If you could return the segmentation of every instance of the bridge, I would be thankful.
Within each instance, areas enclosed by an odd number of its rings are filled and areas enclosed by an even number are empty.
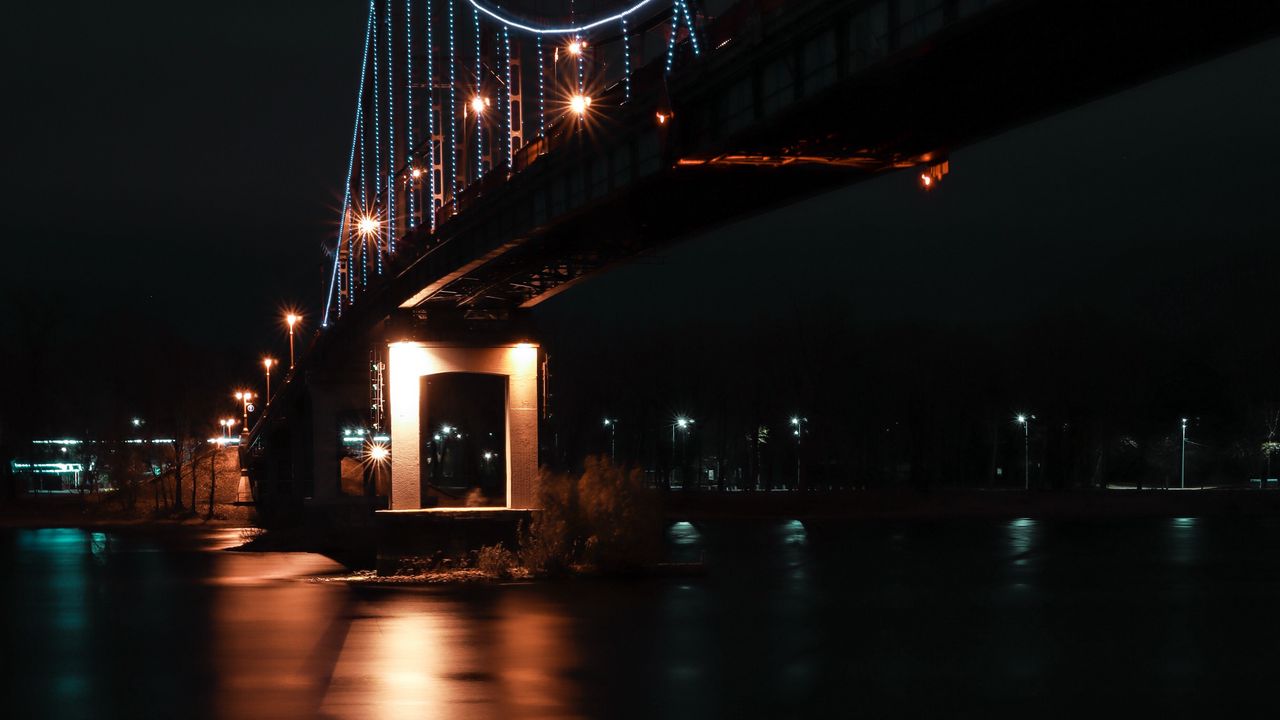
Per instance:
[[[530,310],[608,268],[714,227],[893,170],[914,172],[924,192],[946,183],[950,151],[1019,125],[1271,36],[1280,28],[1280,4],[1266,1],[1130,0],[646,0],[493,3],[489,0],[370,0],[356,85],[355,111],[321,328],[250,431],[241,449],[259,504],[268,509],[343,502],[401,509],[466,505],[533,508],[545,377]],[[778,238],[780,253],[803,238]],[[857,243],[856,218],[850,218],[849,242]]]

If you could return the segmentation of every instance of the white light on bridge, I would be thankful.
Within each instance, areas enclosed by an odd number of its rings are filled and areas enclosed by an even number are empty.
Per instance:
[[[358,229],[359,233],[366,236],[375,234],[379,228],[379,223],[377,219],[368,215],[362,215],[358,221]]]
[[[592,101],[590,97],[582,94],[574,94],[570,100],[570,108],[577,116],[583,116],[589,108]]]

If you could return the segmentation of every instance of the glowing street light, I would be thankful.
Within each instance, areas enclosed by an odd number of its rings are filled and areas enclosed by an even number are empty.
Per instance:
[[[1180,479],[1181,490],[1186,488],[1185,479],[1186,444],[1187,442],[1187,426],[1188,422],[1187,418],[1181,418],[1181,433],[1182,437],[1181,444],[1181,456]]]
[[[263,359],[263,363],[266,377],[266,404],[269,405],[271,398],[270,380],[271,378],[271,368],[278,363],[275,359],[268,357]]]
[[[247,416],[250,409],[250,404],[255,396],[251,391],[237,391],[233,396],[242,403],[243,420],[244,424],[243,431],[247,431],[248,427]]]
[[[289,337],[290,361],[289,369],[294,370],[294,331],[295,327],[301,319],[299,315],[291,312],[285,316],[285,321],[288,327]]]
[[[615,419],[607,417],[603,419],[603,426],[610,431],[610,457],[611,461],[616,459],[616,434],[617,420]]]
[[[136,428],[140,427],[143,423],[142,419],[136,418],[131,419],[131,425]]]
[[[587,45],[587,42],[576,39],[568,43],[568,53],[572,56],[580,56]]]
[[[385,444],[378,442],[371,442],[367,452],[369,459],[376,463],[380,464],[386,462],[390,456],[390,451]]]
[[[790,418],[790,423],[793,428],[793,434],[796,439],[796,484],[797,490],[800,486],[801,480],[801,449],[804,427],[807,422],[807,418],[797,415]]]
[[[372,216],[365,214],[360,216],[357,223],[357,229],[359,233],[364,236],[370,236],[375,234],[378,230],[380,225],[378,220]]]
[[[1029,427],[1030,421],[1036,419],[1035,415],[1020,414],[1016,417],[1016,421],[1024,427],[1024,481],[1025,485],[1024,489],[1029,490]]]
[[[932,164],[923,169],[918,176],[918,181],[922,190],[929,191],[934,189],[949,172],[949,161],[943,160],[944,161]]]
[[[672,425],[672,465],[674,466],[676,462],[676,432],[678,428],[686,438],[689,429],[695,422],[694,420],[685,416],[677,416]]]
[[[473,113],[478,116],[481,115],[489,104],[489,100],[477,95],[472,98],[470,102],[470,107]]]
[[[580,93],[571,96],[569,104],[571,110],[579,117],[583,117],[590,107],[592,101],[590,97]]]

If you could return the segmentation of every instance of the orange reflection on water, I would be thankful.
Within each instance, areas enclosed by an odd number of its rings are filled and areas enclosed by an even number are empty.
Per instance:
[[[464,598],[410,591],[393,593],[360,604],[357,614],[353,617],[320,709],[321,716],[337,718],[438,718],[573,717],[577,694],[565,677],[573,661],[565,646],[565,621],[537,609],[538,602],[505,594],[482,593]]]

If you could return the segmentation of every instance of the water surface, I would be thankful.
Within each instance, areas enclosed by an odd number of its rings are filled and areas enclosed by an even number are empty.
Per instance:
[[[8,717],[71,718],[385,718],[950,716],[1023,710],[1051,716],[1129,708],[1144,715],[1191,716],[1275,704],[1272,679],[1280,669],[1280,557],[1276,521],[1183,519],[1052,524],[1030,520],[937,523],[761,522],[677,523],[667,530],[673,559],[705,559],[706,577],[511,585],[456,590],[354,587],[308,580],[342,568],[324,556],[296,553],[261,554],[224,551],[240,541],[236,531],[179,534],[56,529],[0,531],[0,685]]]

